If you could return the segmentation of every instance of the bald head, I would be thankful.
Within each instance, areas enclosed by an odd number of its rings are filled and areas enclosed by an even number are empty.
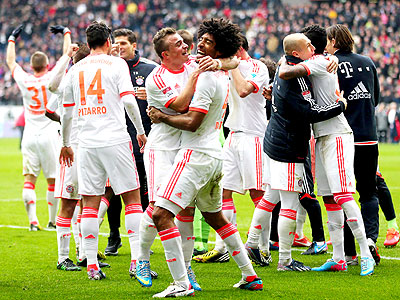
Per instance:
[[[284,38],[283,43],[284,50],[286,55],[289,55],[301,58],[303,60],[309,59],[314,53],[315,48],[313,46],[310,41],[304,34],[300,33],[295,33],[289,35]]]

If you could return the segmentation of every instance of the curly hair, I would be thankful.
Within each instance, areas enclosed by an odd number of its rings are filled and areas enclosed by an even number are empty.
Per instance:
[[[234,24],[229,20],[222,18],[212,18],[203,20],[198,31],[198,38],[202,37],[204,34],[208,33],[212,35],[216,44],[215,46],[215,50],[219,51],[221,54],[220,58],[224,58],[233,56],[239,49],[242,43],[242,40],[240,36],[240,29],[238,25]]]
[[[327,44],[327,34],[326,29],[318,25],[314,24],[306,27],[301,30],[300,33],[302,33],[306,35],[310,40],[312,44],[315,48],[315,53],[319,54],[323,54]]]
[[[112,31],[111,30],[105,23],[101,22],[94,21],[87,27],[86,32],[87,42],[90,49],[95,49],[102,46],[106,43],[107,39],[112,37],[111,33]]]

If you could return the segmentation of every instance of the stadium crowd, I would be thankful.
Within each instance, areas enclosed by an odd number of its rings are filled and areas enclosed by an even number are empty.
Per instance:
[[[21,49],[16,60],[29,72],[30,49],[39,49],[49,54],[50,64],[54,65],[56,60],[61,54],[58,38],[47,32],[50,25],[59,24],[67,24],[71,30],[74,41],[85,41],[84,30],[94,19],[102,19],[114,28],[127,27],[137,32],[141,55],[155,61],[159,61],[152,47],[151,39],[158,29],[167,26],[187,29],[195,34],[196,27],[204,17],[223,16],[231,19],[245,30],[250,46],[249,54],[254,58],[267,57],[277,60],[283,53],[281,40],[289,33],[298,31],[307,24],[315,23],[325,27],[335,23],[342,23],[348,26],[355,38],[356,53],[370,56],[376,64],[380,78],[382,102],[400,102],[399,58],[400,48],[400,5],[399,1],[379,1],[372,3],[365,1],[338,1],[313,3],[299,7],[288,7],[281,4],[279,0],[275,1],[203,0],[184,0],[131,1],[127,0],[117,1],[96,0],[92,1],[62,0],[40,1],[36,0],[26,1],[12,0],[2,2],[0,12],[0,104],[22,104],[22,99],[5,63],[5,51],[7,44],[7,38],[13,28],[22,21],[26,25],[17,46]]]

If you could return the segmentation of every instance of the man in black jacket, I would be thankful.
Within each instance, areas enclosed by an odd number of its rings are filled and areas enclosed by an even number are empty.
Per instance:
[[[147,136],[151,128],[151,122],[146,112],[147,104],[147,99],[145,87],[145,82],[147,77],[157,65],[156,63],[147,59],[140,57],[139,52],[136,48],[136,36],[130,29],[116,29],[113,33],[115,39],[115,43],[119,45],[119,54],[127,63],[129,67],[132,83],[135,90],[135,94],[140,111],[143,125]],[[107,212],[110,230],[110,234],[105,252],[106,255],[118,255],[118,248],[122,245],[119,231],[120,223],[120,217],[122,206],[120,196],[113,196],[110,201],[110,205]],[[147,182],[143,159],[143,155],[139,146],[136,140],[136,130],[131,121],[126,114],[126,120],[128,132],[132,140],[133,151],[135,158],[140,184],[140,192],[142,207],[145,210],[148,204],[147,186]]]
[[[354,134],[355,151],[354,162],[354,169],[356,181],[356,188],[360,196],[361,212],[363,217],[368,244],[371,253],[375,260],[376,264],[380,263],[380,258],[376,244],[379,233],[379,202],[377,197],[376,178],[376,174],[378,159],[378,144],[376,131],[375,108],[379,101],[380,96],[379,89],[379,83],[376,69],[372,60],[368,57],[353,53],[354,40],[348,28],[341,24],[337,24],[327,28],[328,43],[326,48],[328,52],[337,56],[339,60],[339,68],[338,73],[340,89],[344,91],[344,97],[349,100],[347,109],[344,114]],[[356,252],[354,242],[349,227],[345,224],[345,251],[348,264],[357,264]]]
[[[298,193],[302,191],[302,177],[305,159],[308,153],[311,130],[309,124],[331,118],[338,115],[345,110],[346,100],[341,97],[337,103],[326,106],[318,106],[313,99],[310,80],[306,77],[288,80],[279,79],[279,76],[275,76],[273,91],[271,118],[267,128],[264,140],[264,151],[268,154],[270,169],[274,171],[274,176],[267,176],[268,187],[266,191],[270,196],[267,204],[273,204],[281,200],[281,209],[278,227],[280,241],[278,271],[307,271],[311,269],[291,258],[291,247],[295,233],[297,208],[299,204]],[[288,36],[284,39],[284,48],[286,55],[286,59],[289,64],[296,64],[311,57],[314,53],[314,48],[308,38],[303,34],[296,33]]]

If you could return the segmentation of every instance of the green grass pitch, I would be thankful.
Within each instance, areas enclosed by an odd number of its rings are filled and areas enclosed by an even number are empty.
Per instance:
[[[149,299],[155,293],[162,291],[172,280],[167,267],[160,240],[156,240],[152,248],[156,254],[151,256],[152,267],[159,273],[159,279],[153,281],[153,288],[143,288],[134,280],[130,279],[128,272],[130,260],[130,251],[127,237],[123,237],[123,246],[118,257],[108,257],[106,261],[111,265],[111,269],[104,269],[107,279],[100,281],[91,281],[87,279],[86,272],[65,272],[56,269],[57,254],[56,231],[29,232],[27,216],[21,198],[23,182],[21,156],[16,139],[0,139],[0,299]],[[390,249],[383,248],[386,231],[386,221],[381,213],[380,218],[381,227],[378,243],[382,257],[381,263],[375,270],[375,275],[365,278],[359,276],[360,266],[350,267],[347,273],[289,273],[276,271],[278,253],[273,251],[273,262],[271,266],[263,268],[255,267],[257,273],[263,280],[265,289],[261,292],[253,292],[237,290],[232,287],[240,278],[240,272],[233,261],[222,264],[191,264],[204,291],[196,293],[195,297],[202,299],[378,299],[399,299],[399,293],[397,285],[400,280],[400,245]],[[380,168],[391,190],[397,213],[400,207],[400,147],[396,145],[380,145]],[[239,228],[243,241],[252,217],[253,205],[247,196],[237,196],[234,201],[237,207]],[[45,199],[46,183],[41,174],[36,187],[38,216],[42,225],[46,225],[48,220],[47,205]],[[321,265],[330,255],[304,257],[300,255],[300,251],[305,249],[294,248],[293,257],[312,267]],[[105,236],[100,236],[99,249],[104,250],[107,241]],[[108,233],[108,224],[106,220],[100,229],[101,233]],[[311,236],[308,220],[305,226],[305,235]],[[74,258],[74,243],[72,238],[70,257]],[[124,224],[120,233],[125,233]],[[326,239],[329,231],[325,227]],[[212,232],[211,241],[216,236]],[[323,219],[327,220],[325,211]]]

